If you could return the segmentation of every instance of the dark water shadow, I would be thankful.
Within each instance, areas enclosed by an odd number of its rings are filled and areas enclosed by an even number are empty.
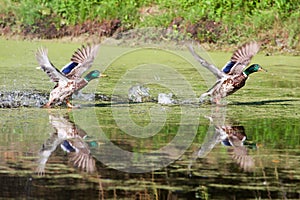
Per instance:
[[[291,102],[300,101],[299,99],[276,99],[274,100],[264,100],[260,101],[246,102],[234,102],[230,104],[233,105],[251,105],[249,106],[254,105],[263,105],[272,104],[281,103],[281,106],[282,105],[291,105],[287,103],[283,104],[282,103],[284,102]]]
[[[112,102],[108,101],[108,102],[99,103],[91,104],[93,103],[89,104],[83,104],[81,105],[82,109],[84,107],[109,107],[114,105],[125,106],[132,104],[143,104],[147,102],[128,102],[124,101],[120,102]]]
[[[300,102],[300,99],[275,99],[273,100],[264,100],[260,101],[244,102],[232,102],[228,104],[231,105],[236,105],[241,106],[245,105],[252,106],[262,105],[275,104],[286,105],[290,105],[292,104],[287,102]],[[131,105],[135,104],[152,103],[157,103],[157,101],[153,100],[154,101],[140,102],[129,102],[124,101],[112,102],[108,101],[103,103],[89,104],[82,105],[82,107],[108,107],[114,105],[127,105],[131,104]],[[199,106],[204,105],[200,103],[196,103],[192,102],[193,103],[177,103],[167,105],[169,106],[177,106],[186,105]],[[222,107],[220,104],[218,107]],[[228,105],[224,105],[225,107]]]

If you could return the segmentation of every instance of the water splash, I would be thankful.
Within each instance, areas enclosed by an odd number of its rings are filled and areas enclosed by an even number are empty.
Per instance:
[[[161,94],[158,94],[158,103],[160,104],[167,105],[174,104],[177,102],[172,98],[173,94],[171,93],[167,94],[163,93],[159,93]]]
[[[141,103],[139,102],[144,102],[150,99],[150,97],[149,88],[146,87],[142,85],[134,85],[136,86],[132,86],[128,91],[128,97],[131,102],[136,102]]]
[[[92,93],[85,94],[80,91],[77,93],[72,95],[72,99],[80,100],[89,101],[94,101],[95,99],[95,95],[96,94]]]
[[[44,94],[39,92],[21,91],[13,91],[7,92],[9,91],[1,92],[0,90],[0,108],[9,108],[28,107],[42,107],[48,100],[48,94]]]
[[[98,93],[83,93],[80,91],[77,93],[72,95],[72,100],[86,101],[90,102],[97,101],[111,101],[111,97],[107,95]]]

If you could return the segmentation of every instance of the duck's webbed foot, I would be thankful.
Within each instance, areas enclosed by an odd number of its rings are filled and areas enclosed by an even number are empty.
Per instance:
[[[68,108],[73,108],[71,109],[76,108],[80,108],[79,104],[78,106],[76,106],[72,105],[69,100],[66,100],[66,104]]]
[[[50,101],[46,103],[43,107],[44,108],[51,108],[51,102]]]

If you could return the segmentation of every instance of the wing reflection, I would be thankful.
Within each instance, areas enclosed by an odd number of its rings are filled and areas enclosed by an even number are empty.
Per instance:
[[[252,171],[252,170],[255,166],[253,158],[249,155],[248,154],[248,144],[246,147],[245,142],[247,138],[247,137],[243,126],[223,126],[219,128],[221,128],[227,136],[223,141],[222,139],[222,144],[226,146],[230,146],[233,148],[228,148],[228,151],[239,166],[245,171]]]
[[[78,127],[72,122],[70,120],[68,116],[64,116],[49,114],[49,122],[53,127],[55,131],[54,133],[51,133],[50,137],[46,140],[39,152],[39,155],[37,171],[38,174],[43,175],[45,171],[46,164],[52,154],[57,148],[59,145],[66,153],[67,151],[69,162],[72,163],[76,167],[86,172],[91,173],[96,170],[95,160],[91,154],[89,145],[84,140],[87,136],[86,132]]]
[[[256,144],[251,142],[247,141],[247,138],[244,127],[239,125],[232,125],[228,122],[226,122],[226,107],[214,107],[212,110],[211,116],[205,117],[210,120],[210,126],[207,133],[203,143],[200,148],[193,156],[193,160],[206,157],[217,144],[221,144],[228,147],[228,151],[232,158],[239,166],[241,168],[245,171],[252,171],[255,166],[254,160],[251,155],[248,154],[248,148],[256,148]]]

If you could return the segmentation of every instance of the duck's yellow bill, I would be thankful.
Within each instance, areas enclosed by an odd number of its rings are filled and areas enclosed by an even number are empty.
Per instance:
[[[101,73],[99,77],[107,77],[107,75]]]
[[[261,68],[257,71],[260,71],[267,72],[267,70],[263,68]]]

